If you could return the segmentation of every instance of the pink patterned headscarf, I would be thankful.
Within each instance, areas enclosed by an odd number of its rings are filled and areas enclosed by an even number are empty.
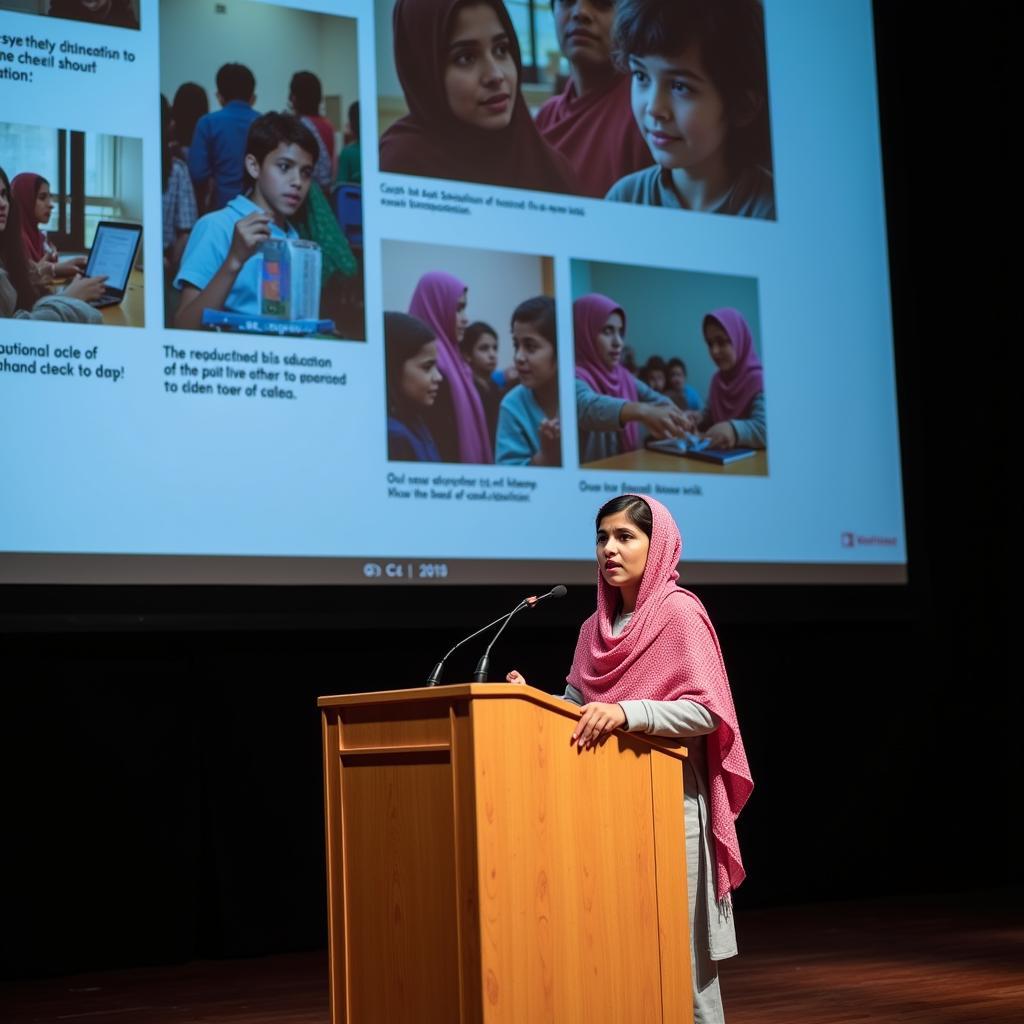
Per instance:
[[[602,357],[597,338],[612,313],[620,313],[625,330],[626,318],[624,310],[613,300],[603,295],[595,293],[582,296],[573,303],[576,375],[597,393],[634,402],[638,400],[636,380],[620,363],[610,370]],[[621,451],[631,451],[640,447],[640,434],[636,422],[631,421],[622,429],[623,439]]]
[[[598,575],[598,609],[582,626],[568,682],[581,692],[585,701],[615,702],[628,699],[677,700],[686,698],[705,707],[720,719],[717,729],[707,736],[707,763],[716,866],[716,897],[720,900],[739,886],[745,876],[734,822],[754,789],[719,643],[704,607],[695,595],[677,586],[677,569],[682,547],[681,536],[670,513],[661,503],[645,495],[636,495],[649,505],[654,519],[650,546],[633,616],[619,636],[612,636],[612,624],[619,610],[619,592]]]
[[[435,333],[438,343],[438,366],[450,389],[456,421],[460,461],[464,463],[489,464],[494,462],[493,450],[482,402],[469,367],[461,357],[457,343],[456,324],[456,308],[467,286],[457,278],[444,272],[432,271],[421,276],[412,297],[408,312],[430,326]]]
[[[751,404],[756,396],[764,391],[763,368],[754,348],[752,336],[748,323],[740,311],[730,308],[721,308],[707,314],[704,319],[704,327],[709,320],[717,321],[727,333],[735,351],[736,360],[732,370],[715,372],[709,387],[708,411],[712,424],[734,419],[748,418]]]

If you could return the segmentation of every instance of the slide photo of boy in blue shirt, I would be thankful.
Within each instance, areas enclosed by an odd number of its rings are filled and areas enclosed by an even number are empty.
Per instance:
[[[174,321],[174,327],[200,330],[205,308],[249,315],[261,314],[261,244],[270,239],[295,239],[299,237],[290,220],[298,215],[308,195],[319,147],[313,135],[297,118],[281,113],[266,113],[253,122],[246,141],[244,161],[246,188],[222,209],[200,218],[192,231],[173,285],[182,293]]]

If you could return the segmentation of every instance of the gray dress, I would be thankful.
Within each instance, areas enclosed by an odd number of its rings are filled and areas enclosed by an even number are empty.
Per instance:
[[[724,1024],[724,1012],[721,998],[716,961],[737,955],[735,930],[730,900],[717,901],[715,893],[715,866],[710,828],[710,799],[707,787],[705,736],[718,728],[718,718],[704,707],[690,700],[661,701],[643,699],[619,701],[626,716],[626,729],[661,737],[684,738],[689,755],[684,766],[687,881],[691,937],[691,970],[695,1024]],[[581,691],[568,684],[563,698],[579,706],[584,703]],[[613,624],[612,635],[619,635],[632,616],[628,614],[618,617]]]

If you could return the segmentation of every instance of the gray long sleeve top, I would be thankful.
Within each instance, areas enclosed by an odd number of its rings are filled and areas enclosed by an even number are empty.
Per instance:
[[[737,447],[760,449],[767,448],[766,405],[764,392],[760,392],[753,399],[744,417],[729,420],[736,434]],[[706,405],[697,428],[704,431],[714,424]]]
[[[576,402],[579,433],[579,462],[586,463],[620,454],[621,449],[622,430],[621,411],[627,400],[594,391],[585,381],[576,377]],[[638,380],[636,384],[639,401],[657,405],[672,405],[671,399]]]

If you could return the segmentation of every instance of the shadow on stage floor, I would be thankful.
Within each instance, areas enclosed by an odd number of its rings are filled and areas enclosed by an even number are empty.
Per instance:
[[[844,903],[751,911],[738,918],[741,957],[722,964],[722,985],[729,1024],[855,1024],[859,1022],[913,1022],[917,1024],[1020,1024],[1024,1019],[1024,920],[1021,891],[1005,891],[909,901]],[[212,961],[9,984],[0,988],[0,1019],[6,1024],[164,1024],[328,1024],[326,953],[315,952],[244,960]],[[421,1021],[430,1022],[429,1009]]]

